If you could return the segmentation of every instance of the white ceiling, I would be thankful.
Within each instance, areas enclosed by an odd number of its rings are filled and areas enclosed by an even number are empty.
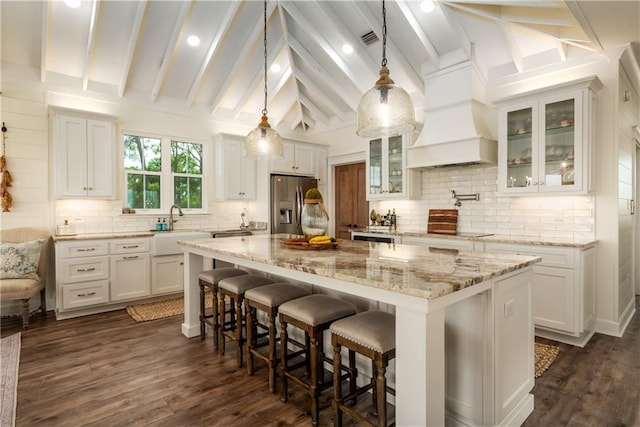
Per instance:
[[[61,1],[1,1],[2,68],[29,74],[49,88],[195,116],[235,121],[254,128],[263,107],[263,1],[107,1],[83,0],[80,7],[72,10]],[[446,66],[449,57],[473,58],[488,81],[588,55],[632,42],[636,60],[640,57],[640,1],[438,1],[434,12],[423,13],[417,0],[391,0],[386,2],[388,35],[387,56],[392,79],[410,93],[418,107],[424,98],[423,73]],[[365,46],[360,37],[372,30],[381,39],[381,1],[268,1],[268,64],[279,63],[281,72],[268,74],[270,124],[285,134],[316,134],[354,122],[359,97],[375,83],[381,60],[381,41]],[[189,35],[199,35],[202,44],[194,48],[185,42]],[[341,51],[344,43],[352,44],[354,52],[348,56]]]

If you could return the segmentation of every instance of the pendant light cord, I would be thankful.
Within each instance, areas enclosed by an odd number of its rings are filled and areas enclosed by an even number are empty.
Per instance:
[[[382,30],[383,34],[382,53],[382,60],[381,64],[383,68],[387,65],[386,50],[387,33],[386,14],[386,9],[385,2],[386,1],[382,0],[382,13],[383,23]]]
[[[264,108],[262,112],[263,115],[267,115],[268,111],[267,110],[267,0],[264,0],[264,41],[263,39],[264,46]]]

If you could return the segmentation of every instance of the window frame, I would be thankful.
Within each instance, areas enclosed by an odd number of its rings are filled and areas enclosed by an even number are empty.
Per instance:
[[[161,148],[160,195],[161,200],[159,209],[134,208],[137,214],[158,216],[156,215],[167,215],[171,207],[174,203],[174,176],[202,177],[202,208],[190,208],[180,207],[185,215],[190,214],[208,214],[209,174],[209,169],[208,165],[211,163],[210,144],[206,141],[198,140],[193,138],[172,136],[131,130],[123,130],[120,132],[119,147],[119,162],[122,174],[122,189],[123,193],[122,202],[123,208],[128,207],[127,198],[128,185],[127,176],[131,173],[148,172],[125,169],[124,150],[124,136],[129,135],[147,138],[160,139]],[[177,142],[198,144],[202,145],[202,175],[194,175],[190,174],[174,173],[171,166],[171,142]]]

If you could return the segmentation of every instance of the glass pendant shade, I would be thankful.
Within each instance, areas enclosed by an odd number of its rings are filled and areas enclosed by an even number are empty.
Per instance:
[[[278,132],[270,127],[267,116],[263,115],[260,124],[250,132],[247,136],[244,147],[246,156],[252,156],[260,158],[284,158],[284,150],[281,137]]]
[[[396,136],[408,133],[415,129],[415,112],[412,100],[408,93],[403,89],[395,84],[389,77],[389,70],[384,66],[380,72],[380,78],[373,87],[363,95],[358,106],[357,115],[357,135],[368,138],[387,137]]]

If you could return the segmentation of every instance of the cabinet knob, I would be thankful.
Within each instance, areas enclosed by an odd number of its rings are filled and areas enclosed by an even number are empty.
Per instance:
[[[89,189],[85,186],[84,188],[83,186],[83,190],[87,190]]]

